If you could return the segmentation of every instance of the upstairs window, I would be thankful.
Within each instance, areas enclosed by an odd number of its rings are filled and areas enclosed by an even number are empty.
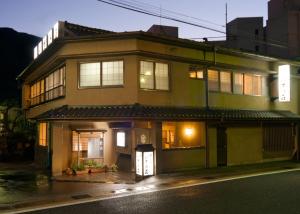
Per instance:
[[[226,92],[230,93],[232,92],[231,85],[232,87],[231,80],[231,73],[229,72],[221,71],[220,74],[220,91],[222,92]]]
[[[216,70],[208,70],[208,87],[210,91],[219,91],[219,72]]]
[[[87,87],[100,86],[100,63],[84,63],[80,64],[80,87]]]
[[[164,63],[157,63],[153,62],[141,61],[140,64],[140,88],[145,89],[167,90],[169,90],[169,68],[168,64]]]
[[[110,62],[103,62],[102,65],[102,82],[103,86],[122,85],[123,85],[123,61],[114,61]]]
[[[42,79],[33,83],[30,88],[30,103],[32,106],[35,105],[60,97],[65,95],[65,66],[64,66],[60,68],[49,74],[49,75]]]
[[[91,87],[112,86],[116,86],[123,85],[123,61],[118,61],[99,62],[89,63],[80,63],[79,80],[79,87]]]
[[[244,94],[248,95],[261,96],[262,94],[262,77],[257,75],[247,74],[245,74],[244,77]]]
[[[235,73],[234,76],[233,92],[236,94],[243,94],[244,82],[244,74],[240,73]]]

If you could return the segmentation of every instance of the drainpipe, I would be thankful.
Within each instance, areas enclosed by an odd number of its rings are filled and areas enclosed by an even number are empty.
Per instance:
[[[206,119],[205,124],[205,140],[206,154],[205,167],[208,168],[210,167],[210,148],[208,136],[208,119]],[[208,70],[206,67],[205,76],[205,108],[207,112],[209,109],[209,96],[208,79]],[[213,47],[213,65],[216,65],[216,52],[217,50],[214,44]],[[204,51],[204,59],[206,58],[205,53]]]

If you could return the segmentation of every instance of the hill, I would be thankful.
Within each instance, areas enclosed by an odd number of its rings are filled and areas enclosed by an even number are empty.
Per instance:
[[[6,99],[17,98],[18,100],[21,96],[21,91],[16,80],[17,75],[21,73],[24,68],[28,66],[33,59],[33,48],[38,42],[42,38],[32,35],[18,32],[13,29],[9,28],[0,28],[0,72],[1,76],[0,81],[0,102]]]

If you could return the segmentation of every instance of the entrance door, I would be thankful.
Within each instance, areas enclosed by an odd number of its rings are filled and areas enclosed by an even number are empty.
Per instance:
[[[227,164],[227,139],[226,128],[224,127],[218,127],[217,130],[217,165],[220,166],[226,166]]]

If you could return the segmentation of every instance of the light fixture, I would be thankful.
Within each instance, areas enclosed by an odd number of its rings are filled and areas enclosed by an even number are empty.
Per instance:
[[[138,178],[142,178],[154,175],[154,149],[152,145],[153,144],[138,144],[135,150],[136,150],[136,177]]]
[[[191,137],[192,136],[194,131],[193,130],[192,128],[185,128],[185,131],[184,132],[187,137]]]

